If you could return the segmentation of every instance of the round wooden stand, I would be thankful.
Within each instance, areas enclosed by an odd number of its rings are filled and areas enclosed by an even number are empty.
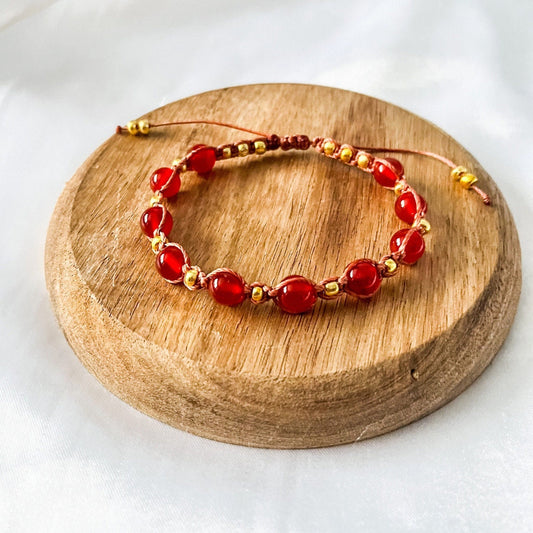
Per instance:
[[[516,230],[507,205],[492,180],[468,152],[438,128],[398,107],[360,94],[318,86],[274,84],[237,87],[200,94],[168,105],[145,115],[152,122],[208,118],[280,134],[326,135],[351,144],[415,148],[441,153],[474,171],[494,202],[487,208],[474,193],[462,189],[450,179],[448,167],[422,156],[401,156],[409,182],[427,199],[432,230],[426,238],[427,252],[418,264],[383,282],[381,291],[369,302],[344,297],[334,302],[318,302],[311,314],[285,315],[273,304],[227,308],[214,302],[207,291],[192,293],[184,287],[168,285],[157,273],[149,243],[139,229],[138,219],[151,197],[148,181],[151,170],[168,165],[195,143],[216,144],[241,140],[250,136],[214,126],[182,126],[155,130],[146,137],[114,135],[92,154],[67,185],[58,202],[49,229],[46,250],[46,275],[53,306],[67,339],[84,365],[113,393],[136,408],[168,424],[211,439],[252,446],[280,448],[307,448],[340,444],[376,436],[417,420],[457,396],[484,370],[503,343],[515,315],[521,284],[520,250]],[[219,163],[207,181],[187,172],[180,194],[169,206],[176,222],[170,237],[182,243],[193,261],[209,271],[221,265],[238,271],[248,280],[275,283],[294,272],[316,280],[340,273],[353,258],[379,258],[388,251],[389,236],[404,225],[394,216],[394,193],[378,186],[370,175],[309,152],[279,152]]]

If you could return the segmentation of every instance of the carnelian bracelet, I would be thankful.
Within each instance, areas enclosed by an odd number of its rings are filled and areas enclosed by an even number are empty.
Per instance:
[[[147,134],[152,128],[180,124],[209,124],[227,127],[256,134],[258,138],[216,146],[194,145],[183,158],[174,161],[171,166],[157,169],[150,175],[150,185],[153,192],[149,208],[142,213],[140,221],[141,229],[150,240],[152,249],[156,256],[156,268],[166,281],[173,284],[183,283],[190,290],[208,289],[215,300],[223,305],[236,306],[248,299],[254,304],[260,304],[272,299],[283,311],[295,314],[311,311],[318,298],[329,300],[337,298],[344,293],[361,298],[369,298],[379,290],[383,278],[391,277],[397,273],[400,265],[414,265],[422,256],[425,249],[424,234],[430,231],[430,224],[424,217],[427,211],[427,203],[405,179],[403,165],[396,159],[374,157],[371,152],[390,152],[413,153],[435,158],[452,168],[451,176],[465,188],[473,190],[479,194],[486,205],[490,205],[490,197],[475,185],[477,178],[463,167],[438,154],[416,150],[377,148],[362,148],[340,143],[330,138],[318,137],[311,140],[307,135],[282,136],[268,134],[224,123],[206,120],[185,121],[150,125],[147,120],[129,121],[126,127],[117,126],[117,134],[127,130],[131,135]],[[395,213],[410,226],[399,230],[390,239],[390,252],[379,260],[359,259],[349,263],[341,275],[328,278],[316,283],[300,275],[290,275],[273,287],[259,282],[247,283],[239,273],[227,268],[218,268],[207,274],[198,266],[193,266],[185,249],[180,244],[167,240],[174,224],[164,200],[178,195],[181,185],[181,175],[188,170],[205,177],[210,173],[217,161],[252,155],[260,155],[277,150],[307,150],[311,147],[326,157],[332,158],[371,174],[380,185],[396,192]]]

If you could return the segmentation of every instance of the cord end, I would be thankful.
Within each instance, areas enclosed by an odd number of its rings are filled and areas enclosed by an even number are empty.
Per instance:
[[[491,204],[491,200],[488,194],[474,184],[479,180],[476,176],[470,173],[464,166],[458,166],[453,168],[451,172],[451,177],[460,184],[463,188],[472,190],[480,196],[482,200],[485,205],[490,206]]]
[[[471,189],[473,190],[480,196],[482,200],[485,205],[490,206],[492,205],[492,202],[490,196],[482,190],[476,186],[472,184]]]
[[[151,126],[147,120],[142,119],[140,120],[129,121],[125,127],[118,125],[115,130],[116,134],[120,134],[127,131],[130,134],[135,136],[139,134],[146,135],[149,133]]]

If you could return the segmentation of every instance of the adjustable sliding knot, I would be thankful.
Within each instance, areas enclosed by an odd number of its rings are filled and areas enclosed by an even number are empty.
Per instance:
[[[288,136],[282,137],[280,141],[280,146],[283,151],[294,149],[301,150],[307,150],[311,145],[309,138],[305,135],[296,135],[294,136]]]

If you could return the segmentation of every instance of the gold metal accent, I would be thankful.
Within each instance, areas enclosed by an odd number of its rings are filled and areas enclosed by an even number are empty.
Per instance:
[[[249,147],[247,143],[242,143],[237,146],[239,154],[239,156],[243,157],[249,155]]]
[[[422,230],[424,234],[429,233],[431,229],[431,227],[430,222],[423,218],[419,221],[419,226]],[[414,223],[412,227],[416,227]]]
[[[198,271],[195,269],[189,269],[185,274],[183,280],[184,285],[188,288],[191,289],[193,288],[197,280],[198,276]]]
[[[388,273],[391,274],[395,272],[397,270],[398,266],[397,262],[395,261],[391,258],[388,259],[384,261],[384,265],[386,266],[387,270]]]
[[[222,155],[223,159],[228,159],[232,157],[231,148],[229,147],[224,147],[222,151]]]
[[[139,132],[139,123],[138,125],[137,121],[129,121],[126,126],[128,130],[129,133],[133,135],[137,135]]]
[[[343,162],[347,163],[351,160],[353,155],[353,151],[349,147],[345,147],[341,149],[340,154],[340,158]]]
[[[452,170],[450,174],[451,178],[456,181],[458,181],[464,174],[468,173],[468,170],[463,166],[458,166]]]
[[[256,286],[252,288],[251,299],[255,302],[260,302],[262,301],[264,296],[264,292],[262,288],[258,286]]]
[[[327,283],[324,286],[324,292],[326,296],[334,296],[340,293],[340,287],[337,281],[332,281]]]
[[[161,192],[158,192],[154,194],[154,195],[150,200],[150,206],[152,207],[155,205],[160,205],[163,198],[163,196]]]
[[[181,159],[175,159],[172,163],[171,167],[177,167],[178,172],[184,172],[187,170],[187,166],[185,162],[184,164]]]
[[[368,166],[370,161],[367,155],[363,154],[359,154],[357,158],[357,163],[358,167],[362,169],[366,169]]]
[[[469,189],[472,185],[478,181],[477,177],[475,175],[468,173],[466,173],[461,176],[459,180],[460,185],[465,189]]]
[[[394,189],[395,194],[398,196],[403,192],[404,183],[401,181],[400,181],[395,184]]]
[[[151,243],[152,251],[156,254],[160,251],[163,245],[166,244],[167,240],[165,236],[161,235],[156,235],[151,239]]]
[[[150,125],[148,121],[146,120],[140,120],[138,123],[138,128],[141,134],[147,135],[148,134],[150,129]]]
[[[325,155],[330,156],[335,152],[336,148],[336,144],[333,140],[328,140],[323,143],[323,151]]]
[[[255,153],[260,155],[265,153],[267,149],[266,143],[263,141],[255,141],[254,144],[255,149]]]

